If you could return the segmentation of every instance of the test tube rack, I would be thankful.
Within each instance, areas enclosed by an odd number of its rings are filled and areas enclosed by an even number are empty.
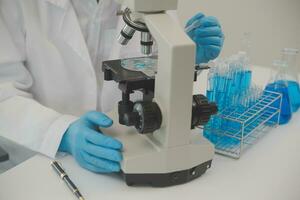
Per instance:
[[[241,153],[257,142],[259,139],[273,128],[279,126],[280,112],[282,101],[282,94],[266,90],[262,92],[262,96],[258,99],[254,105],[242,111],[238,108],[226,108],[213,117],[209,123],[204,129],[204,136],[214,144],[216,153],[237,159],[241,157]]]

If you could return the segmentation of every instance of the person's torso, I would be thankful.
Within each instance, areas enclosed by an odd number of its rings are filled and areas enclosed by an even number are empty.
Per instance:
[[[124,24],[122,18],[115,15],[121,6],[112,0],[100,0],[99,5],[95,4],[94,0],[28,0],[24,1],[20,0],[0,0],[9,2],[9,4],[19,4],[25,38],[24,45],[21,41],[17,46],[25,52],[25,64],[33,78],[33,85],[30,90],[36,100],[42,104],[64,114],[72,114],[79,115],[87,111],[96,109],[104,111],[109,111],[113,106],[117,105],[117,101],[121,99],[121,94],[116,83],[112,82],[103,82],[103,75],[101,72],[101,65],[104,60],[136,56],[139,55],[139,37],[137,34],[130,44],[124,47],[118,44],[117,39],[119,32]],[[9,12],[14,13],[10,6],[11,11],[7,11],[7,18],[11,18]],[[17,43],[20,37],[13,37]]]
[[[115,38],[118,18],[113,13],[117,13],[118,5],[110,0],[102,0],[101,4],[94,14],[96,16],[95,20],[91,22],[87,30],[83,30],[80,21],[85,20],[84,16],[79,15],[80,10],[74,10],[74,2],[66,0],[59,1],[49,0],[31,0],[21,3],[23,11],[26,33],[26,39],[27,65],[34,79],[34,83],[31,91],[36,99],[44,105],[63,113],[74,114],[78,115],[90,110],[100,109],[102,104],[103,110],[109,110],[114,103],[119,97],[119,92],[115,84],[111,83],[106,84],[104,89],[106,94],[101,93],[104,84],[101,72],[101,64],[103,60],[109,59],[116,42]],[[81,9],[88,9],[87,6]],[[102,102],[102,96],[104,96],[104,100]]]

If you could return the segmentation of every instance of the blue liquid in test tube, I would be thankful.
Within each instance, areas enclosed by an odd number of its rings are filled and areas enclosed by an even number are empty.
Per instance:
[[[245,89],[249,89],[251,85],[252,77],[252,71],[248,70],[247,70],[245,71],[244,72],[243,86]]]

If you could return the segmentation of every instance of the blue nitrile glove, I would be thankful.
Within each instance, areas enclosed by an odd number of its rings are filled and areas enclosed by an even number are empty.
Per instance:
[[[68,153],[72,154],[75,159],[79,164],[80,166],[93,172],[100,173],[105,173],[116,172],[120,171],[120,165],[119,163],[122,159],[121,148],[122,150],[122,143],[121,143],[115,139],[105,135],[101,133],[98,127],[107,128],[113,125],[113,121],[102,113],[93,111],[85,114],[79,119],[70,125],[68,129],[64,135],[59,148],[59,151]]]
[[[200,13],[192,17],[187,23],[185,28],[189,27],[194,24],[199,24],[195,28],[191,30],[187,33],[196,44],[197,46],[196,64],[206,63],[218,57],[220,53],[223,46],[224,40],[224,35],[222,31],[222,29],[219,22],[216,17],[210,17],[212,16],[206,17],[204,14]]]

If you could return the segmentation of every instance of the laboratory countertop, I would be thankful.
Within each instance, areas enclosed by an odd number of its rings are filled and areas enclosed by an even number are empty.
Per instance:
[[[106,200],[129,199],[157,200],[162,199],[194,199],[217,200],[300,200],[300,111],[293,116],[289,124],[272,130],[264,136],[253,146],[246,151],[239,160],[216,155],[213,161],[212,168],[207,171],[203,176],[189,183],[182,185],[164,188],[140,187],[128,187],[118,175],[114,174],[94,174],[79,167],[72,157],[68,156],[59,158],[64,167],[69,175],[73,180],[87,200],[93,200],[102,199]],[[41,200],[51,200],[55,199],[74,200],[75,198],[51,168],[50,165],[51,160],[45,157],[38,155],[28,160],[14,168],[0,175],[0,200]],[[254,76],[262,81],[266,81],[264,70],[255,70],[260,75]],[[203,88],[203,83],[199,83]]]

